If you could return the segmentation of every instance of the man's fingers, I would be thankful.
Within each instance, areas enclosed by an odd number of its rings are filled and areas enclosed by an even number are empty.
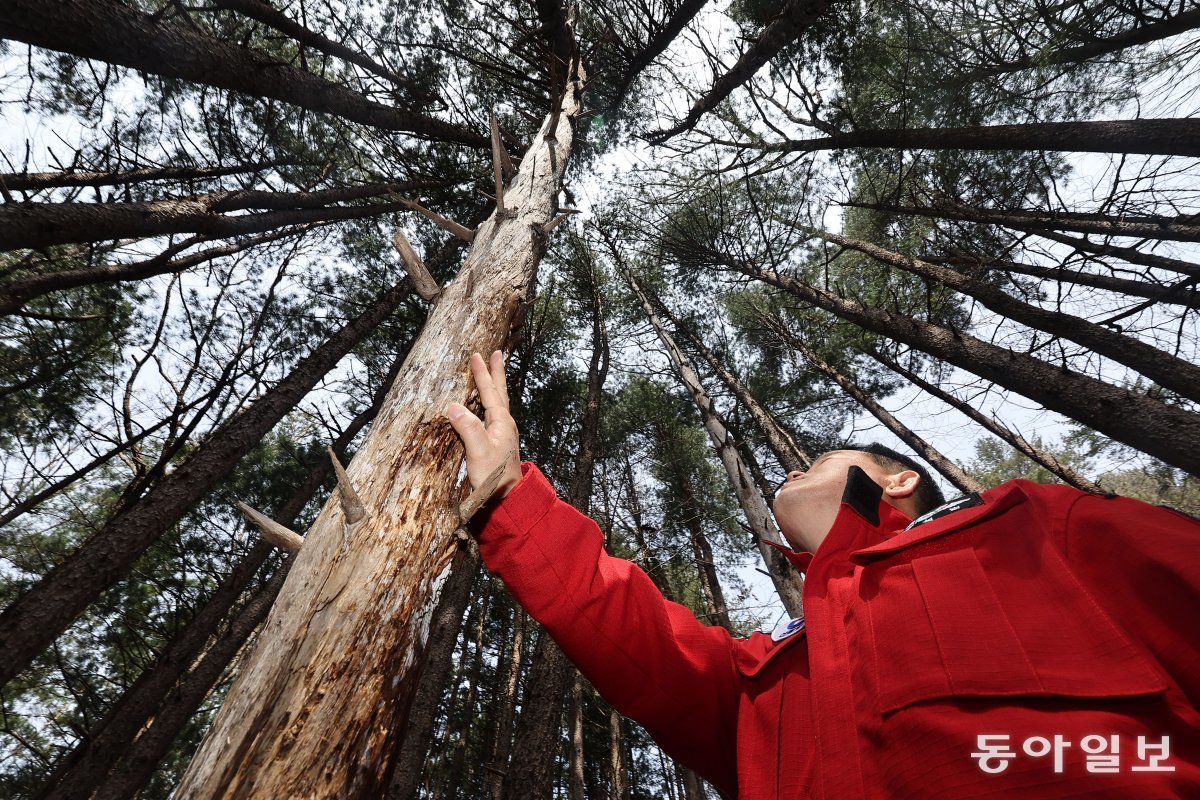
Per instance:
[[[479,353],[473,353],[470,360],[471,369],[483,408],[487,411],[494,409],[507,409],[507,404],[502,396],[496,389],[488,367]]]
[[[482,422],[463,405],[456,403],[452,403],[446,409],[446,414],[453,429],[462,440],[469,456],[474,453],[484,454],[490,446],[490,440]]]
[[[496,349],[491,355],[489,361],[492,383],[502,403],[504,409],[509,409],[509,399],[506,382],[505,366],[502,352]]]

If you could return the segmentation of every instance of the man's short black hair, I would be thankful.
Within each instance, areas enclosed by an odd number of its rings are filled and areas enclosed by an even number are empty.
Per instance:
[[[925,467],[912,458],[879,443],[875,442],[854,449],[869,455],[875,463],[884,469],[894,472],[909,470],[915,471],[921,477],[913,497],[917,517],[937,508],[946,502],[943,494]]]

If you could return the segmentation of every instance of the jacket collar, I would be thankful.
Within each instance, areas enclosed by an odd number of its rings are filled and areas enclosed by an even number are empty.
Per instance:
[[[904,529],[913,520],[883,500],[883,488],[873,480],[859,466],[850,466],[840,508],[833,525],[818,550],[822,562],[844,558],[852,551],[886,541]],[[767,542],[771,546],[780,551],[789,562],[801,572],[807,572],[817,554],[793,550],[785,545]]]

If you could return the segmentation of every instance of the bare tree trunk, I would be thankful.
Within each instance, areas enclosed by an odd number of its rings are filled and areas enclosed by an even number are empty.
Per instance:
[[[866,393],[850,378],[826,362],[801,339],[770,320],[766,314],[761,315],[784,341],[799,352],[816,370],[830,378],[861,406],[874,416],[907,445],[915,451],[957,488],[964,493],[980,492],[985,488],[927,442],[917,435]]]
[[[479,573],[480,560],[477,546],[471,541],[464,544],[462,555],[446,584],[431,621],[424,663],[410,712],[408,725],[404,731],[388,793],[390,800],[411,800],[415,798],[432,737],[440,699],[448,676],[453,674],[452,663],[465,611],[471,598],[471,589]]]
[[[408,207],[399,202],[364,205],[331,205],[338,202],[379,197],[394,192],[405,191],[417,184],[402,183],[303,193],[252,191],[220,192],[193,198],[132,202],[87,203],[75,202],[22,202],[0,204],[0,250],[39,248],[75,242],[93,242],[184,233],[197,233],[220,237],[254,234],[286,226],[364,218],[403,211]],[[228,214],[250,209],[260,212],[248,214]]]
[[[496,699],[499,709],[494,730],[490,761],[486,768],[487,772],[485,796],[490,800],[503,800],[503,783],[509,767],[509,759],[513,737],[512,729],[523,657],[524,639],[529,618],[519,606],[514,611],[514,628],[512,636],[512,647],[507,664],[502,692]]]
[[[466,362],[472,351],[488,352],[505,341],[546,245],[542,227],[554,218],[561,177],[572,140],[571,120],[578,111],[579,83],[572,83],[563,99],[558,128],[540,132],[507,193],[509,214],[495,214],[476,233],[471,251],[457,278],[442,291],[369,436],[350,467],[341,494],[345,509],[331,499],[310,531],[254,652],[245,664],[176,793],[180,799],[293,796],[354,798],[378,796],[386,783],[399,732],[404,727],[426,634],[425,623],[435,606],[454,546],[453,532],[461,522],[446,494],[455,494],[462,448],[441,410],[451,401],[470,401]]]
[[[858,302],[754,264],[721,256],[723,262],[747,275],[763,280],[854,324],[910,346],[1011,389],[1096,430],[1188,472],[1200,474],[1200,418],[1185,409],[1172,407],[1155,399],[972,337],[965,333]]]
[[[816,22],[832,3],[828,0],[786,0],[766,28],[726,73],[718,77],[709,91],[696,100],[683,120],[669,129],[654,132],[650,137],[653,142],[660,143],[674,136],[693,128],[703,115],[721,102],[740,86],[750,80],[758,70],[772,59],[785,47],[797,39]]]
[[[684,796],[685,800],[706,800],[706,795],[704,790],[702,781],[696,773],[686,767],[678,766],[681,771],[684,789]]]
[[[46,648],[104,590],[121,577],[142,553],[214,487],[263,436],[270,431],[339,360],[390,315],[408,294],[407,281],[386,291],[356,319],[352,320],[304,359],[284,379],[211,436],[171,474],[157,481],[142,499],[118,515],[0,614],[0,647],[6,655],[0,662],[0,685],[8,682]]]
[[[571,683],[571,712],[570,749],[568,763],[568,800],[585,800],[584,745],[583,676],[576,670],[572,669],[573,679]]]
[[[1192,309],[1200,309],[1200,292],[1192,288],[1200,279],[1200,275],[1183,279],[1173,285],[1164,285],[1145,280],[1122,278],[1058,266],[1039,266],[1004,260],[962,256],[926,257],[926,261],[935,264],[951,264],[963,267],[1007,272],[1036,277],[1043,280],[1084,286],[1135,297],[1145,298],[1160,303],[1183,306]]]
[[[490,144],[487,137],[431,117],[371,101],[365,96],[306,71],[280,63],[274,55],[228,43],[197,31],[193,26],[161,15],[144,14],[111,0],[6,0],[0,7],[0,28],[5,38],[168,77],[283,101],[313,111],[329,113],[375,128],[410,132],[418,136],[486,148]]]
[[[789,432],[782,428],[742,382],[722,364],[715,354],[694,334],[688,330],[659,299],[656,305],[671,322],[677,332],[689,341],[695,351],[709,367],[734,393],[738,400],[749,413],[785,472],[808,469],[812,463],[812,456],[799,447]]]
[[[703,533],[697,511],[694,504],[684,506],[684,512],[688,517],[688,528],[702,591],[711,622],[733,633],[733,629],[728,613],[728,609],[716,570],[711,546]]]
[[[1200,219],[1195,215],[1182,215],[1173,217],[1128,215],[1112,216],[1103,214],[1022,209],[995,211],[943,202],[927,207],[907,207],[883,204],[846,202],[846,207],[857,207],[909,215],[986,223],[1038,233],[1042,231],[1060,231],[1144,239],[1195,242],[1200,240]]]
[[[925,380],[915,373],[881,354],[871,350],[869,355],[919,388],[963,413],[1015,449],[1060,477],[1068,484],[1088,492],[1103,492],[1099,486],[1043,449],[1034,445],[1021,435],[1007,428],[981,412],[973,406]]]
[[[1200,156],[1200,121],[1189,119],[1136,119],[1111,121],[1054,122],[964,127],[905,129],[857,130],[825,136],[760,145],[746,144],[748,148],[771,152],[809,152],[855,148],[900,148],[904,149],[1005,151],[1016,150],[1119,153],[1188,156]]]
[[[1025,303],[991,284],[970,277],[951,269],[887,250],[874,244],[808,228],[815,237],[861,252],[880,262],[942,284],[975,299],[987,308],[1010,319],[1044,332],[1071,340],[1115,361],[1136,370],[1165,388],[1175,391],[1188,398],[1200,400],[1200,368],[1155,346],[1070,314]]]
[[[725,467],[775,587],[788,614],[796,618],[802,614],[802,578],[775,548],[768,546],[765,542],[782,543],[782,538],[774,522],[770,509],[741,458],[729,433],[686,356],[665,329],[650,299],[630,272],[623,267],[613,242],[609,242],[622,274],[640,300],[644,311],[663,344],[676,371],[695,402],[709,436]]]
[[[610,744],[609,755],[610,800],[629,800],[630,796],[629,785],[629,774],[624,755],[624,740],[621,724],[622,719],[619,713],[610,707],[609,718]]]
[[[487,583],[487,589],[480,604],[479,615],[474,636],[474,648],[467,686],[467,693],[462,705],[462,721],[457,730],[457,738],[454,742],[449,771],[447,778],[448,784],[447,796],[454,798],[461,796],[460,790],[466,755],[483,660],[484,646],[484,637],[491,594],[491,586]],[[442,776],[440,773],[432,795],[437,798],[440,794]]]
[[[645,538],[645,531],[638,491],[630,460],[627,454],[623,459],[623,473],[627,501],[633,524],[632,534],[638,547],[638,561],[642,562],[644,570],[666,600],[675,601],[675,593],[670,584],[669,577],[664,564],[660,561],[654,549],[649,546]]]

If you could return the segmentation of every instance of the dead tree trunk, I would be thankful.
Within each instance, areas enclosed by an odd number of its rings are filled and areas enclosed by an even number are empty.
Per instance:
[[[782,340],[795,349],[819,372],[835,382],[845,392],[931,465],[963,493],[981,492],[985,488],[927,442],[916,434],[865,392],[849,377],[825,361],[802,340],[793,334],[768,321],[776,333]]]
[[[786,291],[858,326],[908,345],[1013,390],[1094,429],[1190,473],[1200,474],[1200,418],[1185,409],[1173,407],[1147,396],[987,342],[955,330],[858,302],[755,264],[721,256],[722,263]]]
[[[927,393],[955,408],[1024,455],[1057,475],[1068,484],[1085,491],[1096,492],[1104,491],[1098,485],[1041,448],[1036,446],[1020,434],[1010,430],[968,403],[943,390],[889,358],[871,350],[870,355],[879,362]]]
[[[555,130],[544,124],[497,212],[473,235],[473,246],[455,281],[443,289],[372,430],[350,467],[340,494],[344,505],[328,502],[310,531],[265,628],[176,792],[179,799],[307,796],[349,798],[376,797],[383,791],[413,692],[428,624],[455,548],[453,532],[461,523],[454,506],[462,448],[441,410],[452,401],[470,401],[466,363],[472,351],[488,352],[505,342],[546,245],[544,226],[553,221],[582,84],[573,81],[563,99]]]
[[[643,310],[662,342],[675,369],[696,404],[708,434],[724,465],[776,589],[789,615],[796,617],[802,614],[802,579],[779,551],[765,543],[783,543],[767,503],[759,492],[752,476],[742,460],[728,431],[690,362],[663,325],[654,306],[630,271],[623,267],[614,249],[614,255],[624,278],[640,300]]]
[[[610,800],[630,800],[629,775],[624,754],[624,738],[622,728],[622,719],[619,713],[614,709],[610,708],[609,715],[609,758]]]

